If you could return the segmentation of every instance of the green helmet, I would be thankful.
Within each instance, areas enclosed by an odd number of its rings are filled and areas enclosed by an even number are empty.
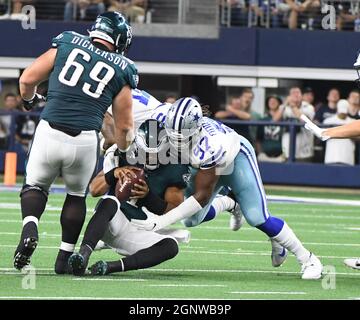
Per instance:
[[[99,15],[90,30],[89,35],[91,39],[96,38],[102,39],[114,45],[115,47],[115,52],[123,54],[130,46],[132,38],[132,29],[130,25],[122,14],[118,12],[106,12]]]
[[[160,122],[154,119],[148,119],[140,125],[135,138],[135,143],[137,147],[138,157],[139,163],[144,165],[147,170],[153,170],[159,167],[161,160],[164,160],[166,157],[166,153],[169,148],[168,141],[164,125]]]

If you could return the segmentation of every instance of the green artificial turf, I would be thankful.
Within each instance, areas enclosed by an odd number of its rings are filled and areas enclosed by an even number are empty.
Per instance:
[[[172,260],[147,270],[140,270],[103,277],[86,277],[80,278],[67,275],[63,276],[54,275],[53,267],[61,237],[59,218],[64,194],[50,194],[48,208],[41,220],[39,228],[40,242],[31,262],[36,271],[35,281],[29,280],[28,275],[12,268],[12,259],[21,229],[21,218],[18,193],[0,191],[0,299],[22,298],[75,299],[82,298],[165,299],[169,298],[200,299],[345,299],[360,298],[360,272],[343,266],[343,258],[360,256],[360,207],[350,206],[271,203],[269,207],[273,215],[284,218],[304,243],[306,247],[320,257],[327,270],[335,271],[335,275],[325,275],[325,280],[305,281],[300,279],[300,266],[291,254],[281,268],[272,268],[270,259],[271,249],[270,243],[264,234],[246,224],[237,232],[229,230],[229,213],[222,213],[213,221],[191,229],[192,237],[190,244],[181,244],[178,256]],[[93,253],[91,263],[101,259],[116,260],[119,256],[111,250]],[[89,196],[87,222],[97,200]],[[35,289],[25,289],[30,284],[35,284]],[[330,288],[329,283],[336,285]]]

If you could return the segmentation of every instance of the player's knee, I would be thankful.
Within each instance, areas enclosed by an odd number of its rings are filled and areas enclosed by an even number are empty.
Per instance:
[[[283,220],[273,216],[270,216],[265,222],[255,227],[262,231],[270,237],[273,237],[279,234],[282,229],[284,225],[284,221]]]
[[[162,245],[161,246],[163,251],[166,256],[166,260],[172,259],[173,258],[178,254],[179,250],[178,244],[177,241],[171,238],[165,238],[158,243]]]
[[[95,210],[95,214],[99,214],[107,216],[109,221],[114,217],[116,213],[120,208],[120,204],[117,198],[113,196],[103,196],[99,201],[96,206]]]
[[[25,194],[34,193],[32,194],[36,193],[43,196],[47,201],[48,195],[48,191],[41,187],[41,186],[25,184],[22,188],[20,193],[20,197],[23,197]]]

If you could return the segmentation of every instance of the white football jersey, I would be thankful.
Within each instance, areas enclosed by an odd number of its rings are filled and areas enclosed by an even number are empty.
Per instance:
[[[158,114],[154,111],[157,107],[162,106],[168,106],[162,103],[150,94],[143,90],[136,89],[132,89],[133,105],[133,113],[135,128],[136,131],[142,123],[147,120],[152,118],[155,119]],[[112,115],[112,106],[110,106],[107,111],[109,113]],[[161,109],[162,113],[165,109]]]
[[[190,158],[191,166],[195,168],[208,169],[216,166],[218,167],[225,168],[232,164],[240,149],[240,142],[241,136],[232,129],[220,122],[206,117],[203,117],[202,122],[201,131],[196,139],[196,143],[192,147]]]

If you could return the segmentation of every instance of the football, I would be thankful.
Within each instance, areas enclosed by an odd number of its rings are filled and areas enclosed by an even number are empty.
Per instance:
[[[131,194],[131,191],[134,185],[134,184],[138,183],[140,179],[145,180],[145,174],[143,169],[139,170],[141,171],[135,170],[132,171],[136,174],[136,178],[132,177],[128,177],[128,179],[122,184],[121,185],[120,179],[117,183],[115,189],[115,194],[116,198],[120,201],[126,201],[130,198]]]

